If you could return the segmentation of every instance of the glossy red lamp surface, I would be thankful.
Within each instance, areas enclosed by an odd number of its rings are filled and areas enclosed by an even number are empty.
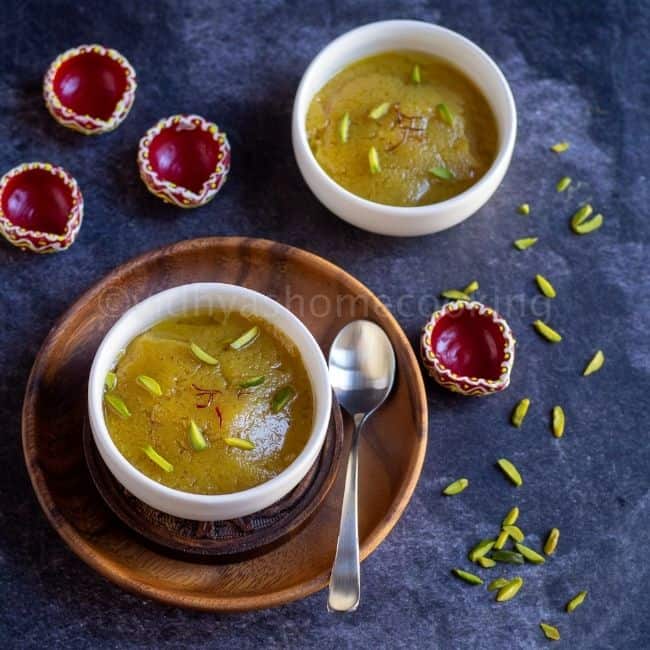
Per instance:
[[[124,120],[132,106],[135,97],[136,83],[135,72],[127,60],[119,52],[96,45],[83,45],[65,52],[55,59],[47,71],[44,81],[44,97],[47,108],[55,119],[64,126],[86,134],[98,134],[113,130]]]
[[[424,328],[421,339],[421,357],[430,375],[442,386],[465,395],[480,396],[504,390],[509,384],[514,357],[515,340],[506,321],[493,309],[475,301],[469,302],[459,301],[446,304],[442,309],[435,312]]]
[[[138,164],[142,180],[152,193],[167,202],[186,208],[198,207],[207,203],[218,193],[226,179],[230,168],[230,146],[226,135],[214,124],[197,115],[176,115],[162,120],[148,131],[140,141],[138,153]]]
[[[82,223],[83,215],[83,198],[74,178],[63,169],[47,163],[36,162],[21,165],[11,170],[0,179],[0,232],[10,243],[21,248],[41,253],[57,252],[67,249],[74,241]]]

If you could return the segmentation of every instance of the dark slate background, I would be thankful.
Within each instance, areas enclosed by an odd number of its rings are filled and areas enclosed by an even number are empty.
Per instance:
[[[565,644],[590,649],[650,647],[648,546],[650,539],[648,412],[650,297],[648,204],[650,78],[647,49],[650,28],[649,2],[358,2],[297,3],[265,2],[28,2],[4,0],[0,13],[0,172],[29,160],[48,160],[63,165],[77,177],[85,197],[86,217],[77,243],[67,253],[39,258],[0,243],[0,634],[4,647],[131,647],[536,648],[548,645],[537,626],[541,619],[557,624]],[[271,238],[317,252],[361,279],[390,305],[413,343],[440,290],[480,280],[479,298],[503,310],[520,340],[512,385],[506,393],[480,401],[448,395],[429,382],[430,440],[423,475],[410,506],[392,534],[363,566],[363,602],[356,615],[336,619],[325,612],[325,592],[280,609],[226,617],[184,611],[129,596],[92,572],[68,550],[40,513],[24,468],[20,444],[20,407],[27,376],[39,346],[55,320],[84,290],[117,265],[153,247],[196,236],[233,234]],[[317,202],[300,178],[290,146],[290,117],[294,92],[308,61],[335,36],[366,22],[402,16],[434,22],[466,34],[497,60],[511,83],[521,122],[511,170],[492,200],[477,215],[456,228],[434,236],[405,240],[373,236],[339,221]],[[135,159],[137,140],[158,118],[178,112],[196,112],[216,121],[228,132],[233,148],[233,173],[219,197],[206,208],[186,212],[169,207],[147,193],[137,176]],[[100,42],[123,51],[137,70],[139,87],[134,108],[125,123],[111,135],[88,139],[55,124],[42,105],[41,78],[49,62],[61,51],[84,42]],[[467,566],[466,548],[487,535],[515,503],[522,508],[521,522],[534,546],[552,525],[563,531],[558,554],[543,567],[523,567],[526,584],[515,601],[498,606],[483,588],[471,588],[449,576],[452,566]],[[592,236],[576,237],[566,225],[573,208],[588,199],[605,215],[605,226]],[[511,488],[492,463],[504,454],[516,462],[526,478],[522,489]],[[529,323],[541,315],[566,335],[556,347],[539,340]],[[508,426],[509,409],[522,396],[532,397],[532,408],[522,431]],[[561,403],[568,414],[566,436],[557,442],[548,431],[548,412]],[[603,371],[587,379],[579,377],[584,364],[598,346],[608,355]],[[554,302],[539,298],[532,279],[537,272],[549,276],[559,292]],[[460,475],[471,478],[471,488],[458,498],[443,499],[440,488]],[[570,617],[562,611],[564,603],[582,588],[590,591],[585,605]],[[537,247],[520,253],[511,248],[513,238],[538,234]],[[576,180],[568,193],[557,195],[553,184],[566,173]],[[547,151],[550,143],[569,139],[572,149],[561,157]],[[514,211],[525,200],[534,207],[528,219]]]

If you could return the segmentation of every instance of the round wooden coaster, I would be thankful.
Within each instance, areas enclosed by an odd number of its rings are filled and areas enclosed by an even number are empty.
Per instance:
[[[309,520],[326,496],[335,479],[343,442],[343,422],[338,404],[334,402],[326,439],[319,457],[303,480],[282,500],[263,510],[246,517],[225,521],[203,522],[189,520],[172,516],[150,507],[126,490],[112,475],[103,461],[94,443],[88,421],[84,421],[83,442],[85,458],[93,481],[101,496],[116,516],[127,526],[158,546],[170,550],[176,555],[214,560],[233,561],[244,560],[267,550],[298,531]]]

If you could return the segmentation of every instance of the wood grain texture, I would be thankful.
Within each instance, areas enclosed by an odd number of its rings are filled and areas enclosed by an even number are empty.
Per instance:
[[[427,416],[425,392],[418,362],[404,333],[385,306],[365,286],[333,264],[304,251],[265,240],[238,238],[207,238],[182,242],[143,255],[121,266],[89,290],[57,322],[41,348],[29,378],[23,408],[22,438],[26,465],[45,515],[72,550],[99,573],[131,592],[179,606],[215,611],[237,611],[281,605],[326,587],[335,550],[344,474],[339,472],[335,484],[316,513],[297,535],[265,554],[245,562],[209,566],[171,557],[147,546],[109,511],[93,485],[84,460],[82,432],[86,411],[86,383],[92,358],[104,334],[127,308],[158,291],[189,282],[214,281],[237,283],[275,298],[303,320],[326,354],[338,330],[351,320],[365,317],[382,325],[394,345],[397,359],[397,376],[393,392],[378,414],[369,420],[360,444],[360,531],[361,557],[366,558],[391,531],[410,499],[422,469],[427,439]],[[345,454],[350,436],[350,421],[346,421]]]

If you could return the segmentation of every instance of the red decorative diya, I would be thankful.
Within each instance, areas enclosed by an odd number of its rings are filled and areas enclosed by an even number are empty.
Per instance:
[[[67,249],[73,243],[82,223],[83,213],[83,199],[75,179],[63,169],[47,163],[36,162],[23,164],[11,170],[0,179],[0,232],[9,242],[18,247],[40,253],[58,252]]]
[[[184,208],[200,207],[213,199],[224,183],[230,168],[230,146],[226,135],[214,124],[197,115],[175,115],[162,120],[148,131],[140,141],[138,153],[138,164],[141,178],[150,192],[167,202],[173,203]]]
[[[50,66],[44,78],[44,97],[47,108],[52,115],[60,124],[85,134],[98,134],[113,130],[125,119],[134,101],[137,84],[134,70],[125,57],[115,50],[105,48],[99,45],[83,45],[69,50],[58,56]]]
[[[430,375],[441,385],[453,391],[470,396],[481,396],[504,390],[509,384],[514,358],[515,339],[506,321],[494,310],[478,302],[459,301],[446,304],[443,308],[433,313],[423,331],[421,339],[421,355]]]

